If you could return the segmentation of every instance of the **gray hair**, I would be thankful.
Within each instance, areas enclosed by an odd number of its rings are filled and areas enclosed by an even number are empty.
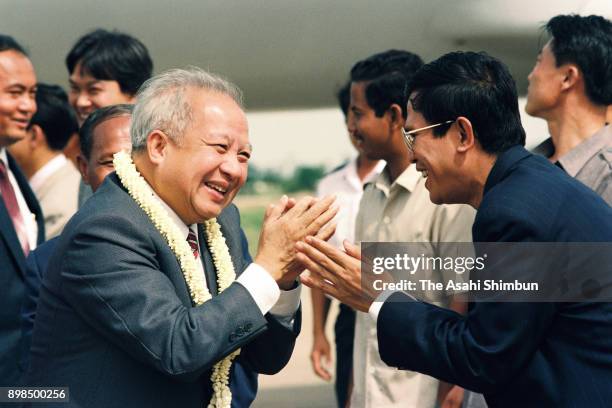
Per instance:
[[[136,151],[145,148],[148,135],[155,130],[160,130],[167,134],[175,143],[180,144],[182,136],[192,121],[192,108],[186,94],[189,89],[203,89],[229,96],[242,108],[242,93],[238,87],[221,77],[197,67],[190,66],[184,69],[171,69],[151,78],[145,82],[139,90],[136,96],[137,101],[133,112],[130,132],[133,150]]]

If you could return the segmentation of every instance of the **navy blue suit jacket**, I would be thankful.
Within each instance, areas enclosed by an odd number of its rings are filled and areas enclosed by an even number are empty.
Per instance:
[[[31,252],[26,261],[27,265],[25,280],[26,288],[25,300],[22,310],[23,351],[21,364],[23,371],[27,371],[29,363],[29,354],[34,323],[36,315],[36,309],[39,296],[40,285],[52,255],[57,246],[59,237],[55,237],[41,245]],[[256,397],[258,385],[258,377],[257,373],[249,369],[238,360],[232,364],[230,379],[230,388],[232,392],[232,408],[249,407]],[[248,264],[253,262],[248,250],[248,243],[243,231],[241,230],[242,251],[244,263]]]
[[[470,303],[467,316],[418,301],[397,301],[408,296],[396,292],[383,305],[377,321],[379,349],[382,360],[389,365],[424,373],[484,394],[489,407],[609,407],[612,400],[612,303]],[[473,226],[474,242],[612,242],[612,209],[592,191],[543,158],[533,155],[517,145],[499,156],[486,182],[483,198]]]
[[[22,372],[19,366],[20,354],[24,347],[22,345],[20,312],[25,292],[24,278],[26,269],[26,259],[20,245],[9,214],[2,199],[0,199],[0,302],[0,386],[8,386],[17,384]],[[37,200],[27,181],[11,156],[7,152],[8,160],[8,165],[16,180],[30,210],[36,217],[38,228],[38,244],[44,240],[44,224],[42,212]]]

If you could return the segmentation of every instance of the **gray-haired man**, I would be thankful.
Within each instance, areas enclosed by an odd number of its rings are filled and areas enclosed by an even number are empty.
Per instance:
[[[283,197],[277,205],[268,207],[255,262],[247,265],[242,255],[243,247],[238,211],[231,203],[246,178],[251,148],[239,91],[234,85],[194,67],[188,70],[171,70],[147,81],[139,92],[132,119],[131,132],[134,167],[127,153],[116,159],[117,174],[110,175],[67,226],[53,258],[42,289],[33,341],[29,385],[61,385],[70,387],[70,406],[107,407],[111,406],[200,407],[212,400],[218,406],[230,406],[225,384],[228,364],[214,365],[241,347],[240,362],[255,371],[272,375],[288,362],[299,327],[299,286],[295,282],[300,270],[293,261],[295,242],[308,234],[331,235],[330,227],[322,228],[335,214],[331,198],[318,201],[308,197],[295,203]]]

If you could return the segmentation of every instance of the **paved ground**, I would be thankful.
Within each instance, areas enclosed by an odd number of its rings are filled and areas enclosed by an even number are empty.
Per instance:
[[[260,391],[256,400],[252,407],[255,408],[279,408],[283,407],[300,408],[331,408],[336,406],[334,394],[332,386],[328,384],[322,385],[306,385],[291,387],[269,388]]]
[[[326,383],[313,373],[309,358],[312,345],[312,312],[309,289],[304,287],[302,293],[302,301],[303,321],[301,333],[297,340],[295,350],[289,363],[281,372],[273,376],[259,375],[259,393],[252,407],[256,408],[328,408],[335,407],[335,398],[332,383]],[[330,314],[327,327],[328,337],[333,345],[333,324],[338,309],[333,305]]]

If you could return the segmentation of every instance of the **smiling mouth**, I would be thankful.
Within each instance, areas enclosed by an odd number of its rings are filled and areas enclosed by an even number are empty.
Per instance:
[[[17,123],[20,127],[24,127],[24,128],[28,126],[29,122],[29,120],[27,119],[13,119],[13,122]]]
[[[427,170],[423,168],[418,168],[418,166],[416,170],[421,173],[421,174],[423,178],[427,178],[428,174],[428,171]]]
[[[364,139],[361,135],[357,134],[353,134],[353,137],[355,141],[358,145],[362,145],[364,143]]]
[[[85,112],[83,111],[78,111],[77,113],[79,118],[81,122],[84,122],[87,118],[92,112],[93,111],[89,111]]]
[[[207,187],[215,191],[224,196],[227,192],[227,188],[226,187],[222,187],[218,185],[206,182],[207,183],[204,183]]]

